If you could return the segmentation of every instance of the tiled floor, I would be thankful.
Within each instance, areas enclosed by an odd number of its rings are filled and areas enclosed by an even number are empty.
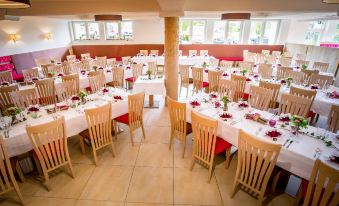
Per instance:
[[[230,195],[236,168],[236,156],[232,161],[229,169],[225,170],[223,161],[217,165],[210,184],[207,183],[208,170],[196,164],[192,172],[189,168],[192,144],[191,135],[187,139],[187,148],[184,160],[182,156],[182,146],[177,140],[169,151],[169,139],[170,123],[167,108],[163,107],[159,109],[146,109],[144,113],[146,134],[146,139],[142,140],[140,131],[136,132],[135,139],[136,144],[132,147],[127,126],[122,127],[125,131],[119,135],[115,143],[117,156],[113,159],[110,148],[106,148],[99,152],[98,157],[99,166],[94,166],[91,150],[87,145],[86,150],[86,155],[81,154],[79,144],[79,138],[75,136],[69,138],[69,147],[71,159],[75,170],[75,178],[73,179],[64,172],[52,175],[51,182],[52,189],[49,193],[33,176],[27,176],[26,182],[19,185],[27,205],[42,205],[46,206],[53,205],[91,205],[116,206],[129,205],[133,206],[156,205],[256,205],[256,200],[240,190],[232,200]],[[15,193],[11,193],[1,196],[0,205],[17,205],[18,200]],[[269,205],[291,205],[293,199],[285,194],[274,199]]]

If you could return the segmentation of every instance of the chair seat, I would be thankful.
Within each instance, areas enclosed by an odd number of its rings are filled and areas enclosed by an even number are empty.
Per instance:
[[[91,87],[90,86],[85,88],[86,92],[91,93],[92,91]]]
[[[134,82],[135,81],[134,77],[131,77],[124,79],[129,82]]]
[[[209,83],[207,82],[203,82],[203,86],[204,88],[209,86]]]
[[[115,118],[116,121],[124,124],[129,125],[129,114],[127,113],[125,114]]]
[[[231,148],[232,144],[231,144],[223,139],[219,137],[217,137],[216,140],[215,150],[214,153],[215,155],[219,154],[224,151]]]

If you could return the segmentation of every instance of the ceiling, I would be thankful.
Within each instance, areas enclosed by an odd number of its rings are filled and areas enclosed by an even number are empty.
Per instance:
[[[122,14],[124,19],[155,18],[166,16],[178,16],[196,18],[202,17],[207,18],[219,18],[221,13],[228,12],[251,12],[254,18],[297,18],[301,19],[310,18],[321,18],[331,16],[338,17],[339,8],[339,4],[328,4],[322,3],[322,0],[31,0],[31,8],[23,9],[2,10],[1,12],[9,15],[26,16],[47,16],[60,18],[77,19],[92,19],[94,14]]]

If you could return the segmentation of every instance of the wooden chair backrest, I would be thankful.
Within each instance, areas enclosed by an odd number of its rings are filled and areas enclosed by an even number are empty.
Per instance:
[[[72,62],[76,61],[76,55],[67,55],[66,58],[67,61],[71,63]]]
[[[9,85],[11,86],[1,87],[0,88],[0,105],[1,109],[5,109],[9,107],[13,106],[13,102],[10,96],[10,93],[16,91],[20,90],[19,89],[18,85]]]
[[[54,104],[55,102],[55,90],[54,79],[52,78],[48,78],[50,79],[46,79],[40,80],[35,82],[36,87],[38,91],[40,104],[43,105],[47,105]]]
[[[70,64],[70,69],[71,73],[75,73],[77,74],[78,72],[79,74],[82,69],[82,63],[80,62],[74,62]]]
[[[246,69],[251,75],[253,73],[254,63],[252,62],[240,62],[239,64],[239,68],[242,70]]]
[[[319,62],[314,62],[313,67],[314,70],[318,70],[322,72],[327,72],[329,65],[329,63]]]
[[[305,60],[306,58],[306,54],[298,53],[296,54],[295,55],[295,59],[298,60]]]
[[[31,80],[33,78],[37,78],[39,77],[39,73],[37,68],[30,68],[32,69],[28,69],[22,70],[22,73],[24,77],[24,80],[27,81]]]
[[[304,81],[305,83],[309,83],[310,81],[311,75],[316,74],[320,73],[319,72],[319,70],[314,70],[307,69],[300,71],[304,73]]]
[[[196,90],[200,90],[203,86],[203,72],[204,72],[203,68],[193,67],[192,68],[192,72],[193,84],[193,88],[198,89]]]
[[[204,56],[208,55],[208,50],[200,50],[200,56]]]
[[[307,65],[308,66],[310,62],[305,60],[295,60],[295,66],[300,67],[303,65]]]
[[[317,91],[308,89],[304,89],[292,86],[290,89],[290,94],[300,96],[306,97],[312,100],[312,104],[314,100],[317,93]]]
[[[102,56],[104,57],[96,57],[97,64],[99,67],[106,68],[107,62],[107,56]]]
[[[151,55],[158,56],[159,54],[159,50],[150,50],[150,55],[153,56]]]
[[[79,90],[80,85],[79,87],[80,82],[79,84],[80,81],[79,78],[79,74],[69,74],[71,75],[66,75],[61,77],[63,82],[71,81],[75,81],[75,84],[77,93],[79,93],[80,89]]]
[[[90,53],[85,53],[81,54],[81,60],[90,59],[91,58]]]
[[[138,77],[142,75],[143,69],[143,64],[141,63],[137,63],[139,64],[132,64],[133,76],[135,81],[137,81],[135,80],[139,78]]]
[[[305,118],[307,118],[312,101],[312,99],[306,97],[300,96],[284,93],[281,98],[279,106],[279,114],[283,113],[286,114],[290,113],[292,115],[296,115],[301,116]]]
[[[91,70],[91,63],[90,65],[91,60],[89,59],[82,59],[81,62],[81,70],[87,71]]]
[[[218,124],[217,120],[213,120],[199,114],[193,111],[192,110],[191,115],[192,127],[194,143],[193,144],[193,158],[194,158],[200,161],[204,164],[210,166],[214,165],[213,164],[214,155],[214,151],[216,143],[216,135]]]
[[[189,84],[189,65],[179,65],[179,71],[181,82],[184,83]]]
[[[272,55],[276,57],[280,57],[282,52],[280,51],[272,51]]]
[[[235,91],[234,101],[239,101],[243,96],[245,88],[246,82],[246,78],[245,76],[233,75],[233,73],[231,76],[231,80],[235,81],[237,85],[236,92]]]
[[[334,81],[333,77],[328,75],[314,74],[312,74],[310,78],[310,79],[309,83],[312,84],[318,84],[321,88],[325,86],[326,85],[332,85]]]
[[[236,92],[237,86],[237,82],[233,81],[234,80],[224,79],[220,79],[219,81],[218,92],[219,96],[220,94],[220,98],[226,96],[231,99],[230,100],[234,101],[234,97]]]
[[[338,133],[337,132],[339,129],[339,105],[332,105],[331,107],[330,114],[329,114],[327,123],[328,129],[334,133]]]
[[[267,142],[268,141],[263,141],[247,133],[240,129],[238,140],[238,161],[236,173],[235,177],[235,181],[239,183],[244,187],[257,195],[263,197],[266,190],[267,185],[272,173],[278,158],[281,149],[281,145]]]
[[[278,97],[281,86],[281,84],[277,83],[266,82],[264,81],[260,81],[259,83],[259,87],[264,87],[262,88],[270,89],[273,93],[272,92],[272,96],[269,106],[269,108],[275,108],[277,103],[277,97]]]
[[[335,206],[339,205],[339,193],[337,187],[339,183],[339,170],[334,168],[323,162],[319,159],[317,159],[314,164],[312,171],[310,180],[307,189],[307,191],[303,206],[307,206],[311,205],[314,206]]]
[[[116,58],[111,58],[107,59],[107,67],[112,68],[116,65]]]
[[[261,53],[265,55],[269,55],[270,54],[270,50],[262,50],[262,52]]]
[[[78,93],[76,86],[76,81],[72,80],[70,81],[65,81],[61,83],[56,84],[55,87],[56,94],[58,102],[66,101],[66,100],[70,99],[73,95],[77,95]]]
[[[273,91],[272,90],[257,86],[252,85],[250,89],[249,97],[248,101],[251,106],[252,107],[261,110],[267,111],[269,107],[269,105],[273,95]]]
[[[105,105],[90,109],[85,109],[85,113],[88,126],[88,128],[91,140],[92,147],[96,150],[105,146],[111,144],[112,140],[111,131],[112,126],[111,119],[112,112],[111,109],[111,105],[112,104],[109,103],[105,104]]]
[[[10,94],[10,98],[11,97],[14,104],[16,106],[19,108],[24,109],[30,105],[34,105],[39,104],[39,98],[37,90],[37,88],[32,88],[28,89],[11,92]]]
[[[299,71],[288,70],[285,72],[285,76],[288,77],[292,78],[292,81],[299,84],[303,83],[304,79],[304,75],[305,75],[304,73]]]
[[[114,67],[112,70],[113,79],[114,87],[123,87],[124,79],[124,68],[122,67]]]
[[[269,54],[266,58],[267,65],[268,64],[276,64],[277,61],[276,56],[270,55]]]
[[[288,57],[281,57],[280,59],[280,63],[282,67],[290,67],[292,62],[292,58]]]
[[[142,126],[143,124],[143,115],[144,101],[145,93],[143,92],[139,92],[141,93],[138,93],[131,95],[128,96],[128,103],[129,121],[129,127],[133,129],[131,130],[135,130],[137,128]]]
[[[214,92],[218,91],[219,80],[220,80],[222,75],[222,71],[218,71],[208,70],[208,74],[209,88],[209,92],[215,91]]]
[[[62,64],[62,73],[65,74],[71,74],[72,73],[71,64],[70,62],[64,62],[60,63]]]
[[[266,79],[271,79],[272,77],[273,70],[272,65],[273,64],[260,64],[258,70],[259,75],[263,78]]]
[[[123,58],[122,56],[122,61],[123,65],[127,65],[130,60],[131,60],[131,56],[124,56]]]
[[[219,63],[219,59],[215,58],[211,58],[209,61],[209,65],[212,67],[218,67]]]
[[[197,56],[197,50],[189,50],[189,57],[196,56]]]
[[[139,55],[148,56],[148,50],[140,50],[139,54],[140,53],[141,54]]]
[[[63,73],[63,69],[62,65],[59,64],[57,65],[52,64],[47,66],[48,68],[49,73],[54,72],[55,76],[56,75]]]
[[[153,75],[157,73],[157,62],[155,61],[149,61],[148,64],[148,70],[152,72],[152,76]]]
[[[92,93],[94,93],[98,91],[104,87],[106,86],[105,80],[105,76],[103,74],[99,74],[97,75],[88,77],[89,83],[91,90]]]
[[[288,67],[278,66],[277,69],[277,75],[276,75],[278,80],[283,79],[287,77],[286,74],[288,71],[293,71],[293,68],[292,67]]]
[[[169,97],[167,97],[167,102],[169,110],[170,119],[171,125],[171,133],[180,140],[181,140],[185,139],[186,135],[186,126],[187,128],[186,119],[186,103],[182,103],[174,100]]]
[[[4,72],[0,72],[0,83],[4,82],[13,83],[13,81],[12,72],[10,71],[2,71]]]
[[[26,130],[34,150],[44,171],[46,170],[48,172],[56,169],[64,165],[70,161],[69,157],[66,132],[65,121],[64,116],[52,121],[38,125],[32,126],[26,126]]]
[[[221,61],[220,62],[220,67],[222,67],[224,69],[231,69],[233,66],[234,62],[232,61],[223,60]]]

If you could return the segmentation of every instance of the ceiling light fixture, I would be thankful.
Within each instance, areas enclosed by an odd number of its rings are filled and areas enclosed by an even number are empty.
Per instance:
[[[122,15],[94,15],[95,21],[122,21]]]
[[[251,16],[251,14],[249,13],[225,13],[221,15],[221,20],[239,20],[237,21],[242,20],[250,20]]]
[[[30,1],[31,0],[0,0],[0,8],[3,9],[3,8],[8,9],[12,9],[25,8],[29,8],[31,6]]]

